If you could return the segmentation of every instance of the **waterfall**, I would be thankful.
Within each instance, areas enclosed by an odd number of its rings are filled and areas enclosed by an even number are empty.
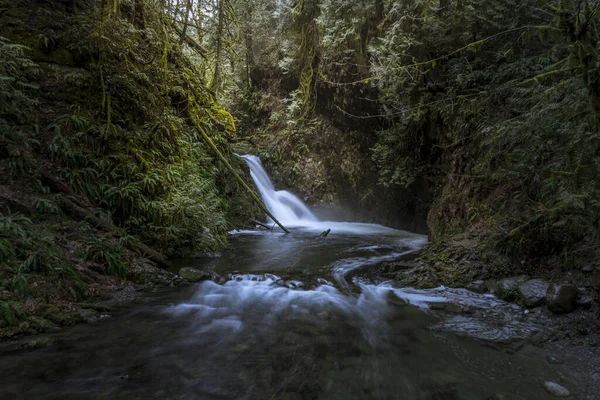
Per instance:
[[[273,215],[283,224],[287,226],[307,226],[319,222],[319,221],[306,205],[297,197],[288,191],[281,190],[276,191],[259,158],[253,155],[244,155],[240,157],[245,159],[250,169],[251,175],[266,206]],[[273,223],[269,217],[268,222]]]
[[[328,229],[335,234],[385,235],[395,236],[402,238],[402,242],[412,248],[421,248],[427,237],[397,230],[376,224],[366,223],[350,222],[320,221],[300,199],[288,191],[276,190],[258,157],[248,154],[241,156],[249,166],[252,178],[266,207],[286,228],[300,228],[300,230],[320,233]],[[268,224],[274,225],[274,221],[267,217]]]

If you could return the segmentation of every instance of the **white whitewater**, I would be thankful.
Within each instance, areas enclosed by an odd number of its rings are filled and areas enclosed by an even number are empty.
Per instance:
[[[245,160],[250,169],[251,176],[267,209],[287,228],[301,228],[305,230],[312,230],[319,233],[328,229],[334,233],[368,235],[373,234],[381,234],[393,236],[400,236],[413,242],[414,247],[420,247],[427,241],[425,236],[415,234],[390,228],[375,224],[326,221],[320,221],[306,205],[296,196],[286,190],[276,190],[271,180],[265,170],[260,159],[256,156],[247,154],[242,156]],[[269,224],[274,225],[272,219],[266,218]]]
[[[244,155],[243,157],[246,161],[250,169],[252,177],[266,206],[269,210],[282,224],[292,226],[301,226],[317,222],[319,221],[302,201],[290,192],[282,190],[276,191],[259,158],[253,155]],[[274,223],[269,219],[268,223]]]

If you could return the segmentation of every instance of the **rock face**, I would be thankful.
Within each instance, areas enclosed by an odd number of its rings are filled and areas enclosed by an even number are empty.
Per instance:
[[[526,282],[519,286],[518,290],[519,298],[522,304],[529,307],[536,307],[541,305],[544,303],[549,285],[549,284],[544,281],[540,279],[533,279]]]
[[[571,394],[570,393],[567,389],[560,385],[554,382],[553,382],[548,381],[544,382],[544,387],[548,393],[554,396],[559,397],[567,397]]]
[[[548,309],[554,313],[566,313],[572,310],[575,304],[578,293],[577,289],[575,286],[567,284],[550,284],[547,290],[546,302]]]
[[[185,267],[180,269],[179,274],[180,276],[190,282],[197,282],[207,280],[209,280],[213,277],[210,273],[189,267]]]
[[[507,301],[513,301],[517,299],[519,286],[529,280],[529,277],[525,275],[503,279],[498,282],[496,286],[495,295],[501,299]]]

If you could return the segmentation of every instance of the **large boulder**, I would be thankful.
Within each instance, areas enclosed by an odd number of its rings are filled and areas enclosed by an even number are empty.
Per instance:
[[[494,294],[501,299],[507,301],[513,301],[517,299],[519,286],[529,280],[529,277],[525,275],[515,277],[507,278],[501,280],[497,282]]]
[[[572,310],[574,307],[578,294],[577,288],[575,286],[567,284],[550,284],[548,287],[546,297],[546,302],[548,309],[554,313],[566,313]]]
[[[209,280],[213,277],[210,273],[193,268],[189,267],[184,267],[179,270],[179,275],[183,278],[192,283],[202,281]]]
[[[173,286],[180,285],[183,281],[180,277],[175,274],[160,268],[159,268],[150,261],[142,259],[138,259],[128,268],[127,275],[128,280],[130,280],[135,283],[152,287]]]
[[[521,304],[528,307],[535,307],[539,306],[543,304],[545,300],[549,284],[541,279],[533,279],[527,281],[519,286],[518,291],[519,299]]]

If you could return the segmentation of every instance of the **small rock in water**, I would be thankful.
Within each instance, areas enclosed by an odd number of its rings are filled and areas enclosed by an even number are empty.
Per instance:
[[[557,397],[567,397],[571,394],[570,393],[567,389],[557,383],[548,381],[544,382],[544,387],[548,393]]]
[[[321,285],[333,286],[333,284],[325,279],[321,278],[319,278],[318,277],[317,282]]]
[[[486,292],[487,290],[487,286],[484,280],[477,280],[473,282],[466,288],[469,290],[476,293],[482,294]]]
[[[190,282],[197,282],[211,279],[212,275],[209,273],[189,267],[184,267],[179,270],[179,275],[183,278]]]
[[[558,285],[560,284],[551,284],[548,288],[546,296],[546,302],[548,309],[554,313],[566,313],[572,310],[575,304],[578,293],[576,287],[572,285],[566,284]]]
[[[303,282],[292,280],[287,282],[287,287],[292,289],[296,289],[304,286]]]
[[[273,281],[276,282],[281,279],[280,278],[280,277],[276,275],[270,273],[266,273],[265,272],[264,277]]]
[[[520,299],[524,305],[530,307],[534,307],[542,305],[544,303],[549,284],[544,281],[540,279],[532,279],[520,285],[518,291]]]

